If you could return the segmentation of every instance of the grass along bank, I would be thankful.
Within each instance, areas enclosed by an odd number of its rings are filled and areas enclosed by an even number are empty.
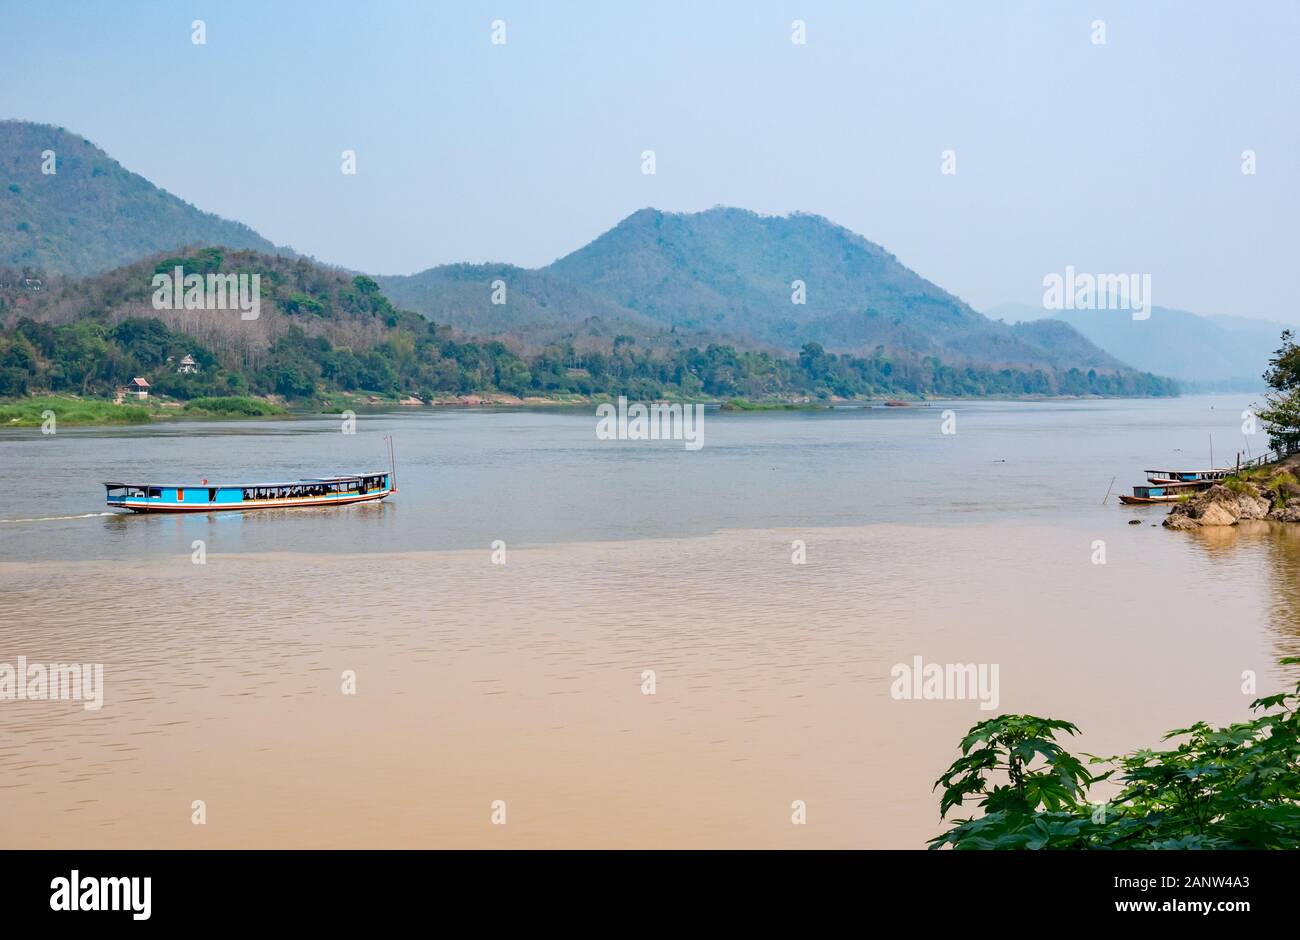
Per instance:
[[[72,425],[120,424],[140,424],[150,422],[157,413],[151,406],[119,404],[110,401],[53,396],[41,396],[30,398],[0,402],[0,427],[13,427],[17,428],[40,427],[52,415],[58,423]]]
[[[157,419],[231,417],[239,418],[281,416],[289,413],[285,408],[265,400],[238,396],[197,398],[184,404],[153,401],[147,403],[123,402],[50,395],[5,401],[0,401],[0,428],[24,428],[41,427],[51,415],[58,424],[73,426],[91,425],[145,424]]]

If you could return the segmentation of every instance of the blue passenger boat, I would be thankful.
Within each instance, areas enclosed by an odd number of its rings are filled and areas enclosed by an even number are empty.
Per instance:
[[[339,476],[278,483],[234,484],[133,483],[105,482],[107,506],[127,509],[137,512],[201,512],[342,505],[383,499],[396,491],[390,472],[383,471],[350,476]]]
[[[196,484],[105,482],[107,506],[138,512],[206,512],[236,510],[334,506],[379,500],[397,492],[394,461],[391,470],[272,483],[211,484],[205,479]],[[389,439],[391,461],[392,445]]]

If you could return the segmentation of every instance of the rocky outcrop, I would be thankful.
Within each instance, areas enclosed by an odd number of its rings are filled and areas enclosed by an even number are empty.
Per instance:
[[[1271,520],[1285,522],[1300,522],[1300,495],[1292,495],[1300,490],[1291,474],[1279,470],[1271,475],[1265,474],[1253,480],[1232,479],[1225,485],[1216,485],[1174,506],[1162,524],[1168,528],[1181,530],[1214,526],[1232,526],[1243,520]]]
[[[1237,507],[1239,511],[1238,519],[1257,520],[1267,519],[1272,509],[1271,501],[1267,497],[1255,495],[1237,494]]]
[[[1193,517],[1186,513],[1178,511],[1180,507],[1175,507],[1165,519],[1163,523],[1164,527],[1177,530],[1184,530],[1200,528],[1202,524],[1199,519]]]

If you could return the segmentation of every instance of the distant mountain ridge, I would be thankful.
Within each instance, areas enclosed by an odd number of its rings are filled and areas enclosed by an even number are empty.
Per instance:
[[[743,209],[721,208],[680,215],[651,209],[638,210],[589,244],[539,270],[486,266],[441,266],[413,275],[376,278],[395,302],[463,330],[527,331],[536,325],[535,308],[546,306],[545,320],[558,325],[596,316],[679,333],[722,337],[746,346],[793,352],[812,341],[835,351],[933,356],[954,364],[996,368],[1091,369],[1117,373],[1129,367],[1062,325],[994,323],[957,298],[911,271],[883,248],[817,215],[764,216]],[[515,299],[493,311],[489,299],[488,277],[500,274]],[[796,282],[803,282],[803,303],[795,303]]]
[[[395,304],[478,338],[507,340],[527,352],[557,344],[606,353],[629,341],[660,351],[723,346],[774,355],[809,354],[818,363],[822,351],[856,359],[867,386],[903,369],[916,388],[955,389],[964,394],[1169,393],[1168,382],[1136,372],[1062,323],[1006,324],[992,321],[905,266],[884,248],[818,215],[767,216],[739,208],[717,208],[700,213],[635,212],[596,239],[544,268],[532,270],[505,264],[448,264],[411,275],[373,278]],[[243,225],[205,213],[128,171],[87,140],[60,128],[7,120],[0,130],[0,267],[76,276],[113,272],[162,253],[192,254],[205,247],[297,258]],[[44,151],[54,151],[57,173],[40,172]],[[65,312],[77,308],[75,287],[69,295]],[[31,300],[15,294],[14,306]]]
[[[1256,391],[1264,388],[1262,374],[1272,353],[1280,346],[1281,332],[1288,327],[1283,323],[1232,316],[1203,316],[1177,309],[1153,307],[1148,320],[1134,320],[1128,310],[1049,310],[1024,304],[1003,304],[987,310],[988,315],[1026,324],[1059,321],[1068,324],[1099,347],[1136,368],[1175,378],[1188,391]]]
[[[0,122],[0,266],[82,276],[96,274],[136,261],[155,252],[175,250],[187,245],[209,245],[274,253],[286,253],[245,225],[202,211],[122,167],[117,161],[81,136],[54,126],[8,120]],[[43,152],[53,151],[53,174],[42,172]]]
[[[790,351],[811,340],[844,351],[886,350],[1001,366],[1063,365],[1034,339],[1038,330],[1013,330],[991,322],[958,299],[907,268],[882,247],[817,215],[764,216],[744,209],[718,208],[698,213],[668,213],[648,208],[635,213],[584,247],[554,262],[548,270],[669,326],[711,329]],[[1122,368],[1094,350],[1089,352],[1089,367]],[[803,285],[803,303],[793,302],[798,281]]]

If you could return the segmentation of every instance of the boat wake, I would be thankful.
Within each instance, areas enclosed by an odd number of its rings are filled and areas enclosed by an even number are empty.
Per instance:
[[[109,516],[117,514],[112,512],[96,512],[76,515],[69,515],[46,517],[40,517],[13,519],[0,519],[0,524],[10,524],[31,523],[49,521],[56,521]]]

